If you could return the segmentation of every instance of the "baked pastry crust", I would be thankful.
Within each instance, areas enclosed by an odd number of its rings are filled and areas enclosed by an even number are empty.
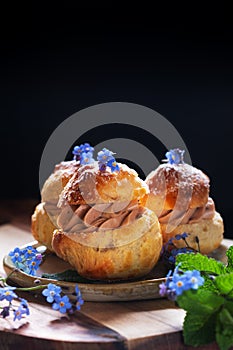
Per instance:
[[[153,171],[147,176],[146,181],[150,191],[148,198],[147,205],[148,208],[158,213],[162,210],[168,210],[173,209],[175,205],[192,208],[201,207],[207,203],[209,194],[209,178],[200,170],[186,163],[179,164],[161,164],[157,169]]]
[[[48,178],[45,182],[41,191],[41,202],[45,202],[46,206],[47,213],[51,220],[54,226],[57,226],[57,218],[60,212],[59,208],[57,206],[59,199],[60,194],[73,174],[80,166],[78,162],[74,161],[65,161],[60,163],[55,166],[54,171]]]
[[[52,250],[51,243],[54,229],[57,228],[57,218],[60,212],[60,210],[57,206],[60,194],[67,183],[72,176],[75,171],[79,168],[79,163],[75,161],[63,161],[55,166],[54,171],[45,182],[42,189],[41,194],[41,203],[36,207],[31,219],[31,230],[34,237],[39,242],[47,246],[48,250]]]
[[[159,258],[162,246],[162,237],[158,220],[156,216],[152,211],[145,209],[141,217],[137,219],[131,224],[111,230],[98,231],[87,233],[66,233],[61,230],[55,230],[52,243],[52,247],[58,256],[67,261],[77,270],[79,274],[87,278],[103,280],[113,280],[135,278],[143,276],[150,272],[157,262]]]
[[[56,227],[51,221],[45,209],[45,203],[41,203],[36,206],[36,207],[34,212],[31,218],[31,231],[35,239],[42,244],[46,246],[49,250],[53,250],[51,245],[54,229],[55,231]]]
[[[198,222],[193,223],[189,224],[184,224],[176,226],[173,230],[167,230],[168,226],[167,224],[160,224],[164,243],[168,242],[169,239],[176,236],[177,234],[188,233],[186,240],[190,247],[196,249],[196,251],[200,246],[200,252],[204,254],[208,254],[219,247],[223,238],[224,227],[223,222],[221,215],[216,211],[214,217],[211,219],[204,219]],[[174,243],[178,248],[186,247],[186,243],[182,240],[175,240]],[[199,243],[199,247],[195,238],[198,237]]]
[[[178,234],[188,233],[187,241],[190,247],[194,249],[198,249],[196,237],[198,237],[201,253],[207,254],[219,247],[223,238],[223,234],[224,230],[223,221],[219,213],[215,211],[214,203],[209,196],[209,178],[200,170],[186,163],[174,164],[167,163],[161,165],[147,176],[146,181],[150,191],[147,200],[146,206],[155,212],[158,217],[160,222],[164,245],[171,238]],[[183,240],[175,240],[174,243],[179,248],[187,246]],[[196,220],[192,220],[194,214],[196,210]],[[167,215],[170,219],[163,218]],[[187,223],[181,221],[189,220]]]
[[[112,173],[108,171],[100,171],[99,168],[98,161],[92,164],[79,167],[79,171],[75,172],[65,187],[60,197],[59,206],[66,204],[72,205],[83,204],[109,203],[115,201],[122,202],[138,200],[140,204],[145,204],[149,190],[144,181],[139,178],[137,172],[127,166],[127,165],[118,163],[120,170]]]

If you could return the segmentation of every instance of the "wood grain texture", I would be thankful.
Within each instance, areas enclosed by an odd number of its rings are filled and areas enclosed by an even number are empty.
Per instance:
[[[185,314],[183,310],[175,307],[174,303],[164,299],[157,300],[134,302],[106,303],[105,309],[101,303],[95,303],[89,302],[83,307],[82,312],[123,335],[128,339],[134,339],[137,334],[137,338],[162,335],[167,333],[180,331],[182,329],[182,325]]]
[[[85,302],[80,312],[70,317],[64,316],[53,310],[44,300],[42,296],[36,297],[25,293],[20,296],[29,299],[31,315],[19,321],[14,322],[11,318],[4,319],[0,318],[0,349],[16,349],[20,350],[26,348],[36,350],[47,349],[71,350],[75,349],[100,350],[113,350],[118,349],[129,350],[154,349],[159,350],[170,349],[175,350],[194,349],[183,344],[182,335],[182,325],[185,314],[183,310],[176,307],[174,303],[164,299],[141,301],[101,303],[93,302]],[[34,239],[30,233],[30,215],[36,202],[30,201],[17,201],[11,206],[9,200],[4,207],[4,202],[0,203],[0,221],[5,223],[0,226],[0,264],[4,255],[16,246],[30,242]],[[218,349],[216,343],[198,348],[203,350]],[[231,245],[233,242],[225,239],[224,244]],[[17,212],[18,207],[24,208]],[[2,219],[7,218],[8,224]],[[0,265],[0,275],[3,267]]]
[[[30,316],[19,321],[14,322],[11,318],[5,319],[0,319],[0,348],[9,340],[13,337],[17,338],[20,343],[28,342],[31,345],[37,339],[42,341],[42,345],[47,341],[49,345],[53,344],[54,348],[60,343],[66,348],[70,349],[72,344],[82,344],[87,349],[100,349],[98,344],[102,344],[104,349],[113,348],[123,349],[125,340],[123,336],[87,316],[80,313],[70,316],[63,316],[44,304],[39,300],[37,303],[30,301]],[[107,347],[109,343],[112,347]]]

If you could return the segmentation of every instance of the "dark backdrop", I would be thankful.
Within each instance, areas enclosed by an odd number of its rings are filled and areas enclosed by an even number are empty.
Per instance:
[[[232,161],[231,157],[233,130],[232,126],[233,104],[233,68],[232,29],[229,9],[216,7],[207,8],[191,6],[188,8],[172,6],[167,2],[163,8],[134,7],[128,8],[117,6],[84,6],[64,5],[60,7],[12,7],[2,11],[1,48],[1,133],[0,141],[1,159],[1,189],[0,194],[1,198],[30,197],[39,198],[38,171],[41,154],[48,138],[55,128],[66,118],[81,109],[99,103],[114,101],[132,102],[147,106],[159,112],[173,124],[182,136],[190,152],[193,164],[202,169],[211,177],[211,194],[224,218],[227,236],[233,238],[232,215]],[[156,143],[149,146],[159,159],[163,157],[164,148]],[[116,137],[126,136],[123,129],[118,129]],[[87,140],[94,144],[98,139],[98,135],[93,135],[93,140]],[[108,130],[100,129],[101,134],[109,136]]]

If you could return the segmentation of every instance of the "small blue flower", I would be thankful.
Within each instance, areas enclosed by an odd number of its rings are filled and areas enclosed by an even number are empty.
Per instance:
[[[31,246],[27,246],[27,247],[23,249],[15,248],[14,251],[10,252],[9,255],[10,256],[12,261],[16,267],[20,269],[26,273],[33,275],[35,275],[35,271],[39,268],[39,266],[42,261],[42,255],[35,248]]]
[[[22,304],[21,302],[18,308],[19,309],[14,310],[14,321],[17,320],[21,320],[23,314],[24,315],[29,315],[29,311],[28,307],[29,306],[25,307],[25,303],[26,299]]]
[[[1,297],[4,292],[4,288],[0,288],[0,301],[4,299],[1,299]]]
[[[100,171],[104,171],[106,170],[106,166],[110,167],[112,172],[121,170],[120,169],[119,166],[116,161],[113,155],[114,153],[109,150],[105,148],[103,148],[98,154],[97,159],[99,163],[99,167]]]
[[[82,152],[82,145],[80,146],[75,146],[72,152],[74,155],[80,155]]]
[[[175,237],[172,237],[168,240],[167,245],[173,245],[173,243],[175,239]]]
[[[188,234],[184,232],[183,234],[177,234],[175,237],[176,240],[182,240],[180,239],[186,240],[184,239],[188,237]]]
[[[178,149],[173,149],[168,152],[167,151],[165,155],[168,160],[169,163],[172,164],[181,164],[185,162],[183,160],[184,150],[181,150],[177,148]]]
[[[34,276],[36,276],[36,272],[37,270],[32,267],[30,267],[27,271],[26,269],[23,271],[29,275]]]
[[[103,164],[99,163],[99,169],[102,173],[103,172],[106,170],[106,164]]]
[[[176,295],[180,295],[184,292],[182,291],[189,289],[186,279],[186,278],[183,273],[182,275],[179,270],[179,268],[180,264],[178,264],[174,270],[172,277],[167,283],[168,285],[168,289],[175,292]],[[169,278],[171,276],[170,274]]]
[[[28,266],[36,270],[38,269],[40,264],[41,264],[41,260],[36,257],[38,256],[35,256],[31,259],[26,261]]]
[[[17,288],[15,287],[3,287],[5,288],[0,288],[0,301],[5,300],[9,301],[10,303],[13,299],[17,298],[17,296],[13,291]]]
[[[185,289],[186,290],[189,289],[189,285],[185,276],[184,275],[174,274],[173,275],[172,280],[169,284],[169,288],[170,290],[174,290],[177,296],[181,295]]]
[[[94,148],[90,146],[89,142],[84,144],[79,145],[81,146],[75,146],[72,152],[74,156],[73,159],[77,161],[80,161],[81,157],[82,159],[82,154],[85,153],[90,153],[92,158],[93,154]],[[90,164],[89,162],[88,164]]]
[[[181,234],[177,234],[175,237],[176,240],[181,240],[182,239],[182,235]]]
[[[36,274],[36,272],[39,268],[40,263],[41,265],[41,260],[36,258],[38,257],[36,255],[31,259],[26,260],[26,262],[25,262],[28,268],[27,270],[27,268],[23,268],[24,272],[28,273],[30,275],[35,276]]]
[[[78,297],[81,293],[80,290],[77,284],[75,287],[75,293]]]
[[[61,289],[60,287],[55,285],[56,284],[49,283],[46,290],[45,288],[42,292],[43,295],[47,297],[46,300],[50,303],[54,302],[56,298],[60,298]]]
[[[179,270],[180,264],[178,264],[175,268],[173,273],[173,275],[171,269],[168,273],[165,281],[166,282],[159,285],[160,289],[160,295],[163,296],[167,295],[168,299],[173,300],[173,301],[185,291],[192,289],[196,290],[201,286],[204,284],[204,278],[201,276],[200,271],[196,270],[183,272],[182,270]]]
[[[118,164],[115,159],[114,157],[113,159],[112,159],[107,162],[107,166],[108,166],[110,167],[112,172],[117,171],[121,170],[120,169]]]
[[[80,164],[82,165],[91,164],[95,161],[94,160],[92,152],[83,152],[80,157]]]
[[[177,299],[177,295],[175,290],[173,289],[168,289],[167,294],[167,298],[172,301],[175,301]]]
[[[77,284],[75,287],[75,293],[77,298],[76,303],[76,310],[80,310],[81,306],[82,305],[84,304],[84,300],[82,299],[81,290],[80,292],[79,288]]]
[[[8,317],[10,313],[10,306],[7,306],[3,307],[1,312],[0,315],[4,318]]]
[[[168,272],[166,278],[166,282],[165,283],[167,288],[168,288],[170,280],[171,280],[172,270],[168,270],[170,271]]]
[[[13,250],[15,251],[11,251],[9,254],[9,257],[10,255],[12,261],[14,264],[22,261],[23,252],[17,247]]]
[[[168,260],[171,264],[175,264],[175,259],[176,261],[175,256],[171,255],[172,256],[169,256]]]
[[[34,257],[37,253],[38,254],[37,250],[33,247],[32,246],[28,246],[23,250],[24,258],[27,259]]]
[[[83,148],[82,149],[82,152],[88,153],[89,152],[93,153],[94,152],[94,148],[89,145],[91,144],[87,143],[85,143],[79,147]]]
[[[108,162],[112,159],[114,159],[113,154],[115,154],[111,151],[105,148],[103,148],[99,153],[98,151],[97,159],[100,164],[107,164],[107,162]]]
[[[187,271],[183,273],[179,271],[179,264],[175,269],[172,277],[172,281],[168,282],[168,287],[170,290],[174,290],[177,296],[181,295],[185,290],[194,289],[196,290],[200,286],[204,284],[204,278],[201,276],[200,271],[196,270],[191,271]]]
[[[55,303],[53,303],[52,308],[55,310],[59,310],[60,312],[64,314],[68,310],[72,308],[72,306],[70,302],[69,297],[65,295],[66,296],[61,297],[57,297],[55,301]]]
[[[19,298],[20,302],[20,307],[21,307],[23,311],[21,312],[27,315],[31,314],[30,313],[28,304],[27,300],[23,299],[24,298]]]
[[[173,257],[177,256],[177,255],[182,253],[186,254],[184,253],[190,253],[194,251],[190,250],[191,249],[187,247],[183,247],[181,248],[175,248],[171,250],[171,253]]]
[[[189,285],[189,289],[192,289],[197,290],[199,286],[203,285],[204,283],[204,278],[201,276],[200,271],[196,270],[192,270],[194,271],[186,271],[184,274],[184,275],[186,278]]]
[[[41,253],[37,253],[35,256],[35,260],[39,261],[40,262],[41,262],[43,257]]]
[[[162,296],[166,296],[167,294],[167,287],[165,283],[164,282],[160,284],[159,285],[159,294]]]
[[[25,313],[23,308],[21,305],[17,308],[19,309],[14,310],[14,320],[13,318],[14,322],[17,318],[19,320],[21,319],[23,314]]]

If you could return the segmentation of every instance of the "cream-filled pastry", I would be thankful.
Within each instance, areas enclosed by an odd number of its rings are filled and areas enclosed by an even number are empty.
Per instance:
[[[202,253],[208,254],[219,246],[223,238],[223,221],[220,214],[215,209],[215,205],[213,199],[209,197],[209,178],[200,170],[183,162],[183,150],[175,149],[167,153],[168,162],[161,165],[147,176],[146,181],[150,191],[146,206],[155,212],[159,219],[164,243],[174,236],[185,232],[188,234],[187,241],[192,248],[198,249],[198,242]],[[185,246],[185,242],[180,240],[175,243],[179,248]]]
[[[82,156],[88,154],[88,163],[92,156],[94,148],[87,143],[83,144],[85,145],[75,146],[73,150],[73,161],[63,161],[55,166],[53,173],[48,177],[43,186],[41,192],[41,202],[36,207],[31,219],[31,230],[33,235],[36,240],[44,245],[49,249],[52,250],[51,243],[54,229],[57,228],[57,218],[60,213],[60,209],[57,206],[60,194],[69,180],[73,175],[75,171],[79,168],[81,164],[85,164],[86,158]]]
[[[79,274],[87,278],[105,280],[136,278],[147,274],[155,265],[159,258],[162,246],[162,237],[157,216],[150,210],[144,207],[149,190],[144,181],[140,179],[135,171],[124,164],[117,163],[112,153],[104,148],[98,155],[97,161],[87,165],[80,166],[66,185],[60,196],[58,205],[61,211],[57,219],[58,229],[54,231],[52,246],[57,255],[75,267]]]

